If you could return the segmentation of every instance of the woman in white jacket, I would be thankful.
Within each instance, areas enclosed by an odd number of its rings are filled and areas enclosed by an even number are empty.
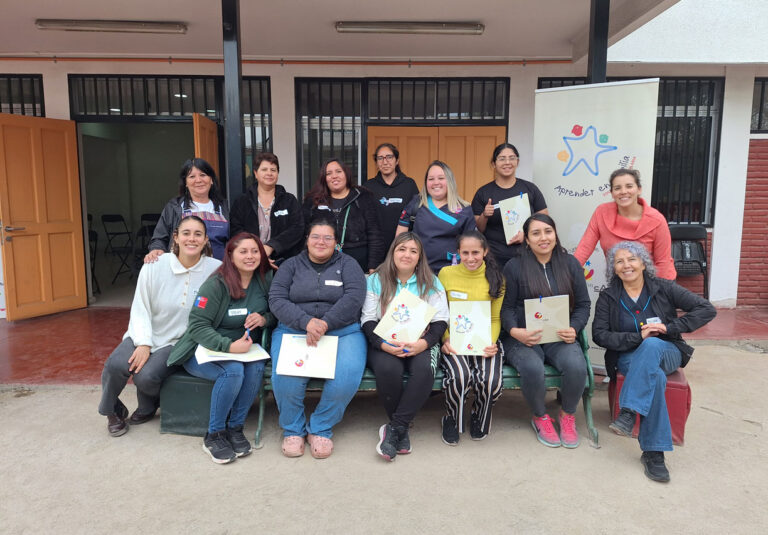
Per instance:
[[[128,424],[141,424],[154,418],[159,402],[159,393],[162,381],[176,370],[165,365],[173,346],[186,331],[188,316],[200,286],[221,263],[212,257],[212,252],[204,222],[198,216],[186,216],[173,232],[173,254],[162,255],[155,263],[145,264],[140,272],[132,305],[128,329],[121,342],[105,362],[102,378],[102,398],[97,411],[108,418],[107,429],[111,436],[120,436],[128,432]],[[137,389],[138,407],[128,419],[128,408],[120,401],[119,396],[131,375]]]

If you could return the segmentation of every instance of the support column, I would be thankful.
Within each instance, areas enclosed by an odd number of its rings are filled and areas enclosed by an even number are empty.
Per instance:
[[[608,33],[609,21],[610,0],[591,0],[588,60],[587,81],[588,84],[606,82],[607,66]]]
[[[718,307],[735,308],[737,299],[746,190],[752,104],[755,73],[755,65],[734,65],[725,67],[726,75],[722,116],[714,215],[713,239],[711,256],[710,301]]]
[[[241,85],[242,81],[241,62],[240,27],[240,17],[239,0],[222,0],[223,54],[224,58],[224,130],[225,174],[227,186],[227,200],[230,205],[245,190],[244,163],[243,130],[241,107]]]

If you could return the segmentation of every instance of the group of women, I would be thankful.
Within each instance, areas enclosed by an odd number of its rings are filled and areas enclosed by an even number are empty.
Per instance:
[[[495,148],[491,162],[495,179],[478,190],[471,204],[461,198],[451,168],[441,160],[429,164],[421,191],[401,172],[397,147],[382,143],[372,155],[379,172],[362,187],[355,186],[348,168],[338,159],[329,160],[302,204],[277,183],[280,163],[272,153],[260,154],[254,163],[255,184],[227,210],[219,195],[213,170],[204,160],[189,160],[181,171],[180,194],[164,210],[139,279],[128,331],[105,365],[100,413],[108,417],[108,432],[115,437],[155,416],[160,383],[178,364],[191,374],[215,381],[208,431],[202,447],[216,463],[226,463],[251,452],[242,427],[261,383],[265,361],[199,363],[194,356],[196,346],[233,353],[246,353],[263,328],[272,328],[272,382],[283,434],[282,451],[288,458],[303,455],[307,443],[314,458],[327,458],[333,451],[332,432],[358,388],[366,364],[372,368],[388,422],[380,427],[376,452],[388,461],[412,451],[409,430],[412,420],[429,397],[438,365],[444,370],[445,414],[442,420],[442,441],[455,447],[468,419],[471,440],[483,440],[491,431],[492,409],[501,393],[504,362],[517,368],[537,439],[545,446],[575,448],[580,442],[574,415],[586,381],[586,363],[576,338],[587,323],[591,306],[582,267],[598,242],[607,253],[609,285],[598,298],[593,326],[594,341],[605,348],[608,375],[625,374],[618,419],[609,426],[617,433],[630,436],[637,415],[641,415],[640,443],[646,476],[658,481],[669,480],[663,452],[673,449],[664,395],[666,375],[688,362],[692,350],[680,337],[710,321],[716,312],[707,301],[676,285],[665,218],[642,199],[639,172],[620,168],[610,176],[613,201],[597,208],[574,255],[563,249],[542,193],[534,184],[516,177],[520,153],[508,142]],[[312,346],[325,334],[339,337],[335,377],[325,381],[319,404],[307,419],[303,404],[308,378],[276,374],[282,338],[287,334],[302,334]],[[382,340],[374,331],[389,305],[403,289],[430,303],[436,312],[417,340]],[[489,301],[492,338],[480,355],[465,355],[450,341],[449,302]],[[541,343],[541,330],[526,328],[524,300],[557,295],[568,296],[569,326],[557,331],[558,342]],[[498,202],[527,192],[531,214],[518,234],[506,240]],[[561,409],[555,421],[545,410],[544,364],[552,365],[562,373]],[[137,387],[140,407],[130,416],[118,397],[131,374]],[[463,409],[471,389],[475,396],[467,418]]]

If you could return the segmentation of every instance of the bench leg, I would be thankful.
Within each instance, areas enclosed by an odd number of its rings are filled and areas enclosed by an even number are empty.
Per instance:
[[[595,427],[592,413],[591,402],[592,394],[591,390],[585,390],[583,397],[583,402],[585,417],[588,429],[590,446],[600,449],[598,438],[598,432]]]
[[[265,398],[266,394],[265,389],[263,383],[257,397],[258,402],[259,406],[259,413],[258,420],[257,429],[255,433],[254,444],[254,449],[260,449],[265,445],[261,442],[261,438],[263,427],[264,416],[265,408]]]

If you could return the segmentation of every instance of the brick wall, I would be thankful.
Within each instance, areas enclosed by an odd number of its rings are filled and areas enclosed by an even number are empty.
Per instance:
[[[768,270],[764,267],[768,249],[768,170],[768,139],[752,139],[750,143],[744,216],[737,305],[768,306]]]

